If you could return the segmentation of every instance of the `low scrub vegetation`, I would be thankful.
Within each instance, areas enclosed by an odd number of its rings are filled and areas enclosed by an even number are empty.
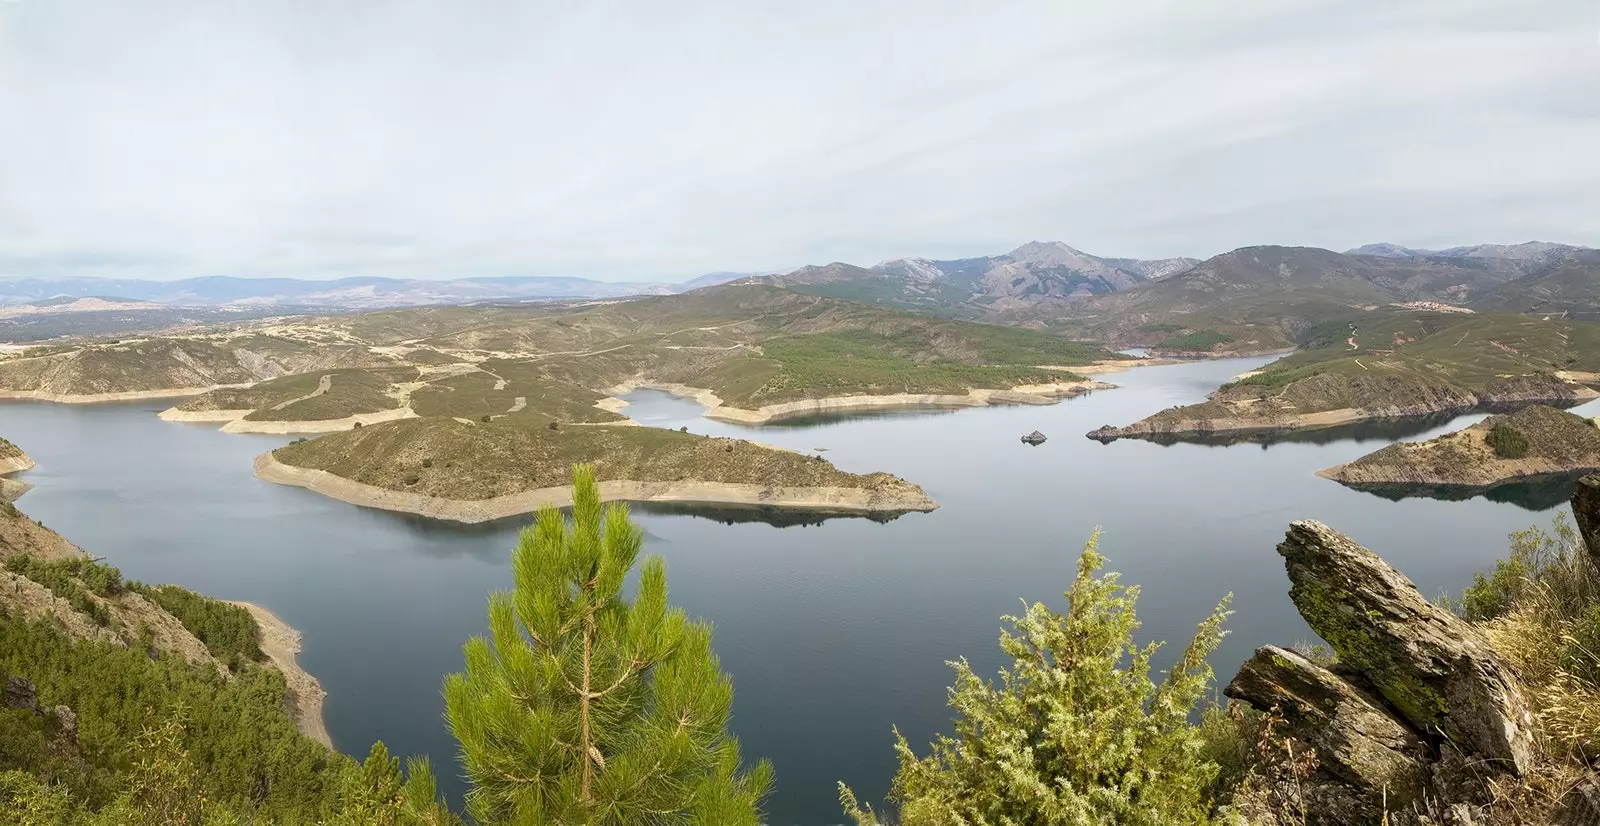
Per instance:
[[[574,463],[592,463],[600,479],[651,482],[699,481],[786,487],[869,487],[894,481],[885,474],[858,475],[837,470],[830,462],[731,438],[714,438],[651,427],[571,427],[550,429],[545,419],[520,413],[497,417],[488,423],[463,423],[451,418],[410,419],[332,434],[277,450],[274,456],[286,464],[324,471],[365,484],[456,500],[480,500],[534,489],[566,486]]]
[[[1573,766],[1585,765],[1600,755],[1600,659],[1600,568],[1564,515],[1547,531],[1533,527],[1513,534],[1510,552],[1489,574],[1479,573],[1460,598],[1447,603],[1463,616],[1482,625],[1495,647],[1510,660],[1531,692],[1545,736],[1558,747],[1556,757],[1568,759]]]
[[[1000,645],[1013,663],[1001,672],[998,686],[976,675],[964,659],[951,664],[957,673],[949,703],[957,715],[955,737],[940,735],[926,757],[918,757],[903,737],[896,738],[899,767],[891,792],[902,826],[993,823],[1086,823],[1168,824],[1208,822],[1215,805],[1222,757],[1235,775],[1243,773],[1239,727],[1213,721],[1204,729],[1191,723],[1214,677],[1206,659],[1223,637],[1228,598],[1205,620],[1164,680],[1151,680],[1151,661],[1159,644],[1135,645],[1137,587],[1123,587],[1115,574],[1099,575],[1098,533],[1086,545],[1063,612],[1035,602],[1022,617],[1007,617]],[[841,783],[841,799],[847,814],[862,826],[880,823],[877,814]]]
[[[884,336],[865,331],[816,334],[777,339],[765,344],[761,356],[734,360],[711,371],[709,384],[730,404],[753,407],[799,399],[849,395],[932,394],[963,394],[974,388],[1001,389],[1030,384],[1044,384],[1073,380],[1076,376],[1068,372],[1040,369],[1039,365],[1083,364],[1099,355],[1099,348],[1072,342],[995,327],[996,332],[958,344],[963,361],[932,348],[927,337],[916,332]]]

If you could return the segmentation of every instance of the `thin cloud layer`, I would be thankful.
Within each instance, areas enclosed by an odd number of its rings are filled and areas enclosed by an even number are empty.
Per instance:
[[[204,274],[433,277],[558,274],[628,281],[906,255],[953,257],[999,252],[1028,239],[1061,239],[1102,255],[1208,255],[1254,242],[1346,247],[1381,239],[1419,246],[1538,239],[1600,244],[1600,94],[1600,2],[1233,0],[1225,5],[1172,2],[712,2],[192,2],[96,0],[0,0],[0,275],[102,275],[172,278]]]

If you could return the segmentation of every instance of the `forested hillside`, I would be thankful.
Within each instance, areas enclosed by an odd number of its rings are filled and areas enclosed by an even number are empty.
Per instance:
[[[0,823],[45,826],[194,823],[452,823],[434,805],[430,771],[420,764],[413,768],[411,805],[399,795],[400,769],[383,753],[363,766],[302,734],[287,709],[285,676],[260,653],[257,624],[246,610],[173,586],[149,586],[124,580],[116,568],[97,562],[11,503],[0,504]]]

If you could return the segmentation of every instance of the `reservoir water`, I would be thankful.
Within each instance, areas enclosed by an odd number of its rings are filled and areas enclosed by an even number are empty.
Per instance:
[[[736,686],[734,727],[748,756],[772,759],[778,780],[767,810],[774,826],[839,823],[835,782],[844,780],[869,799],[880,800],[894,771],[892,725],[919,747],[948,724],[946,661],[965,656],[984,674],[998,667],[999,616],[1020,611],[1022,599],[1059,605],[1083,540],[1099,525],[1109,568],[1140,587],[1141,640],[1169,640],[1172,655],[1224,593],[1234,593],[1231,633],[1212,662],[1224,682],[1256,645],[1312,639],[1285,595],[1289,584],[1274,548],[1291,519],[1319,518],[1371,547],[1411,577],[1429,595],[1458,590],[1505,551],[1507,532],[1552,520],[1549,501],[1390,501],[1315,477],[1315,470],[1354,459],[1396,438],[1423,439],[1471,421],[1345,429],[1302,441],[1218,446],[1089,441],[1082,434],[1104,424],[1125,424],[1166,407],[1200,400],[1221,381],[1269,360],[1243,359],[1136,369],[1102,377],[1121,386],[1054,405],[844,417],[754,430],[703,420],[696,404],[652,391],[635,393],[626,412],[646,424],[746,438],[824,455],[846,471],[888,471],[921,484],[943,507],[882,523],[862,518],[770,520],[748,511],[634,509],[646,532],[646,552],[665,556],[673,601],[715,624],[714,645]],[[100,406],[0,403],[0,434],[26,449],[40,466],[22,477],[36,487],[19,502],[25,511],[138,580],[177,583],[213,596],[261,603],[304,633],[303,664],[327,689],[326,722],[338,748],[361,757],[376,738],[400,754],[428,753],[440,767],[453,766],[455,747],[442,721],[441,678],[461,666],[460,644],[483,629],[486,594],[510,586],[509,554],[522,520],[470,527],[360,508],[253,478],[250,459],[290,438],[221,434],[215,427],[164,423],[153,415],[165,402]],[[1050,439],[1035,449],[1018,440],[1036,428]]]

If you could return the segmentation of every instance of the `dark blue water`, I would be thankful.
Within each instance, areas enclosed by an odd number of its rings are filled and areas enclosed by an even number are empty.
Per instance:
[[[1084,538],[1100,525],[1111,568],[1141,587],[1142,638],[1171,640],[1173,653],[1224,593],[1235,594],[1232,631],[1213,663],[1226,677],[1255,646],[1311,638],[1284,594],[1289,586],[1274,547],[1291,519],[1318,518],[1352,534],[1400,567],[1428,594],[1457,590],[1506,550],[1506,533],[1553,517],[1513,502],[1386,500],[1314,477],[1314,471],[1358,457],[1395,438],[1425,438],[1464,423],[1345,430],[1313,441],[1211,446],[1089,441],[1082,434],[1103,424],[1124,424],[1169,406],[1197,401],[1224,379],[1266,361],[1255,359],[1136,369],[1106,378],[1123,386],[1046,407],[1012,407],[847,418],[755,430],[703,420],[695,404],[653,392],[635,393],[629,413],[647,424],[742,437],[823,454],[847,471],[890,471],[923,485],[943,507],[883,523],[854,517],[779,528],[739,512],[692,515],[638,511],[649,551],[666,556],[673,600],[715,624],[715,646],[737,687],[734,725],[748,755],[774,761],[778,788],[768,807],[773,825],[838,823],[835,782],[843,779],[869,798],[880,799],[894,770],[891,725],[919,745],[947,723],[945,661],[965,655],[984,673],[997,667],[999,618],[1027,599],[1059,603]],[[510,586],[509,555],[518,524],[465,527],[359,508],[252,478],[250,459],[290,438],[221,434],[213,427],[160,422],[155,403],[116,406],[0,405],[0,434],[22,445],[40,464],[23,478],[37,486],[19,504],[32,515],[141,581],[178,583],[215,596],[264,604],[305,634],[302,662],[327,688],[326,722],[339,748],[359,756],[378,738],[400,753],[430,753],[438,765],[451,765],[455,747],[442,723],[441,677],[460,666],[461,641],[483,630],[486,594]],[[1038,449],[1019,444],[1018,437],[1037,428],[1051,437]]]

